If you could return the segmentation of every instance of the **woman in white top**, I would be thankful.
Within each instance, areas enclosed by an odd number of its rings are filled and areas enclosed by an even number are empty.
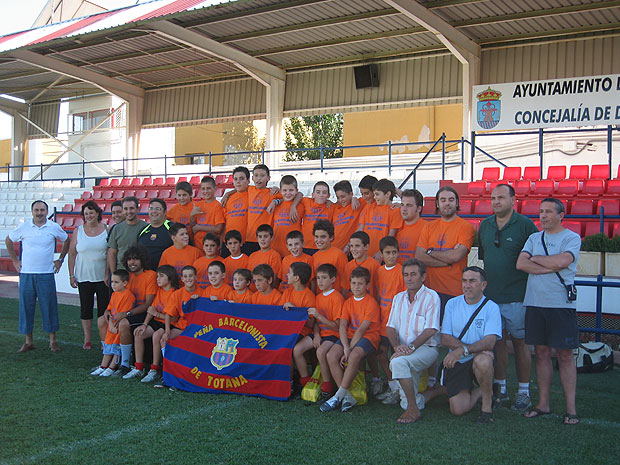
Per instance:
[[[84,339],[83,350],[90,350],[92,346],[92,326],[94,302],[94,296],[97,295],[97,308],[98,316],[102,316],[108,306],[110,295],[108,286],[109,280],[109,271],[106,263],[107,243],[107,227],[102,222],[102,210],[95,201],[90,200],[82,206],[81,213],[84,223],[74,230],[71,240],[69,254],[68,264],[71,286],[79,290],[82,326],[84,333]]]

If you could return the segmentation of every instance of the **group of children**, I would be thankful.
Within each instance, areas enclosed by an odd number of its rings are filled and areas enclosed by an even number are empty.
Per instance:
[[[385,329],[393,296],[405,289],[399,262],[399,242],[395,237],[404,224],[400,210],[391,205],[397,189],[391,181],[367,176],[360,183],[361,198],[354,198],[351,183],[342,180],[334,186],[337,203],[329,202],[329,185],[320,181],[314,186],[312,198],[303,197],[298,191],[296,178],[289,175],[282,177],[279,189],[268,189],[269,171],[265,165],[257,165],[253,171],[254,186],[249,186],[249,170],[241,166],[233,171],[234,190],[223,195],[221,205],[215,198],[215,181],[206,175],[200,184],[204,200],[195,203],[191,198],[191,185],[182,182],[177,185],[178,206],[169,209],[168,218],[174,221],[169,230],[174,245],[163,253],[157,271],[157,294],[143,324],[134,330],[136,366],[123,378],[143,377],[141,382],[151,382],[159,378],[162,346],[182,332],[186,325],[182,307],[190,298],[202,297],[239,303],[308,308],[308,320],[293,351],[293,356],[301,387],[311,379],[306,356],[314,350],[320,364],[323,381],[321,388],[324,412],[339,407],[345,412],[357,403],[348,390],[366,358],[373,374],[373,389],[380,385],[379,364],[390,381],[387,392],[397,391],[397,383],[391,381]],[[127,296],[127,273],[119,269],[112,277],[113,296],[109,308],[111,319],[104,347],[104,360],[92,375],[109,376],[114,370],[114,357],[118,336],[115,332],[114,313],[131,310],[133,303]],[[144,340],[152,338],[153,362],[147,373],[144,366]],[[225,247],[221,247],[220,238],[223,234]],[[384,399],[392,403],[388,394]]]

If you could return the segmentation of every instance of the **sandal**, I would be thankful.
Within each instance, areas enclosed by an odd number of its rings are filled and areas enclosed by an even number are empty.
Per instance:
[[[91,350],[92,348],[92,342],[85,342],[82,347],[83,350]]]
[[[550,413],[550,411],[543,411],[536,407],[523,414],[524,417],[529,418],[536,418],[542,416],[551,414]]]
[[[478,424],[488,424],[493,422],[494,421],[492,412],[486,412],[482,411],[476,422]]]
[[[576,414],[572,414],[566,413],[563,418],[563,424],[566,425],[576,425],[580,423],[580,419],[579,418]]]

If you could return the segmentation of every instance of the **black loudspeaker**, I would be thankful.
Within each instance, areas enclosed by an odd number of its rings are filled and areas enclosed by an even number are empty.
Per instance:
[[[356,89],[360,89],[372,87],[379,87],[378,65],[374,64],[369,64],[367,65],[359,66],[352,68],[354,69],[355,83]]]

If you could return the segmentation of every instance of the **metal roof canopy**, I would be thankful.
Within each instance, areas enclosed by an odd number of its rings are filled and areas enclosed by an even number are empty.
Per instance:
[[[0,92],[26,100],[28,104],[99,93],[103,89],[129,101],[140,109],[133,117],[134,130],[142,124],[142,107],[150,92],[194,84],[235,80],[251,76],[267,88],[266,112],[275,122],[282,117],[287,73],[444,53],[449,50],[461,64],[464,111],[469,111],[470,88],[480,80],[480,52],[492,48],[600,35],[612,36],[620,34],[620,1],[576,0],[516,0],[509,2],[477,0],[355,0],[243,0],[228,2],[220,0],[156,0],[149,2],[0,37]],[[271,133],[267,139],[277,139],[277,133]],[[470,119],[464,115],[464,127]]]

